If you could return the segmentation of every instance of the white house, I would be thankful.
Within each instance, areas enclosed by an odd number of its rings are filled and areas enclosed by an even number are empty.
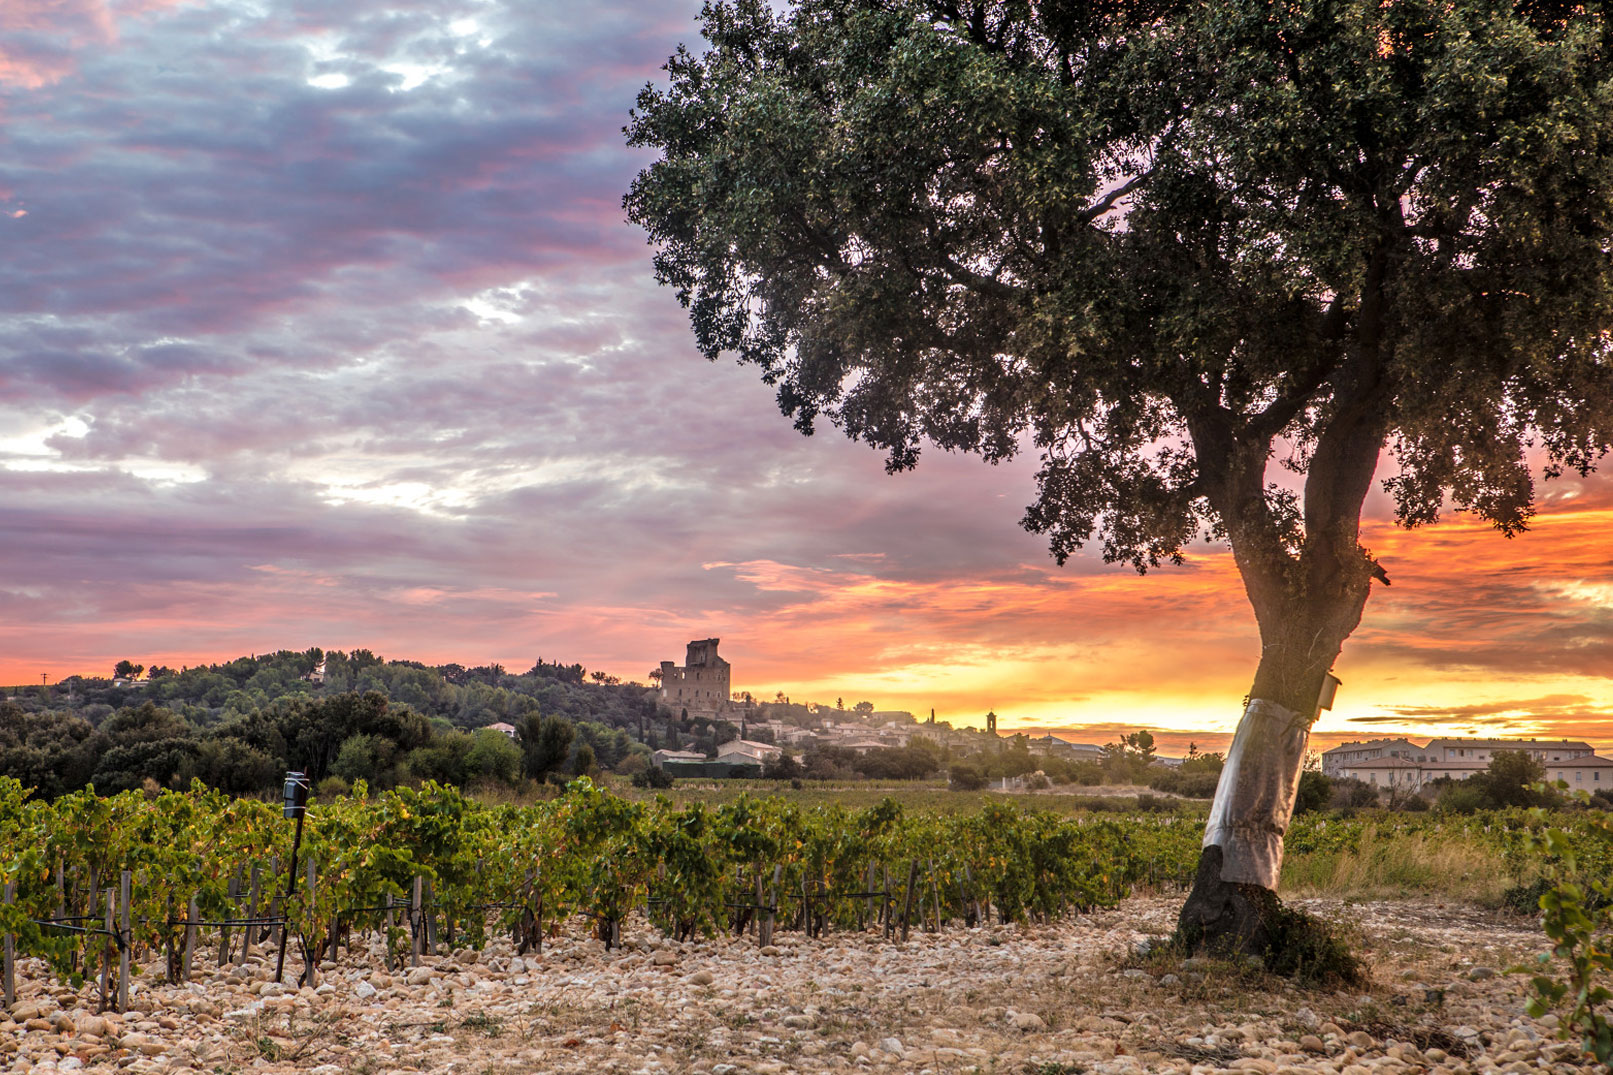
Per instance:
[[[659,749],[651,754],[652,764],[659,768],[664,767],[668,762],[685,764],[692,763],[703,763],[707,760],[705,754],[698,752],[677,750]]]
[[[721,762],[762,765],[769,760],[782,754],[782,749],[775,745],[741,739],[737,739],[720,744],[717,748],[717,760]]]

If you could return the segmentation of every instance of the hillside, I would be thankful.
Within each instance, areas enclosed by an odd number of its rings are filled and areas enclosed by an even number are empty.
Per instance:
[[[106,793],[143,785],[183,786],[193,777],[233,793],[257,793],[272,789],[287,769],[306,770],[317,781],[335,775],[383,786],[425,779],[468,785],[483,782],[514,783],[527,767],[518,747],[498,732],[472,733],[498,721],[517,726],[540,716],[551,722],[551,768],[573,760],[587,746],[590,763],[615,768],[648,737],[659,712],[650,687],[587,675],[582,665],[539,662],[515,675],[499,666],[428,665],[412,661],[388,661],[367,651],[311,651],[284,651],[180,670],[154,668],[140,676],[70,677],[48,688],[17,688],[0,703],[0,770],[50,797],[91,783]]]

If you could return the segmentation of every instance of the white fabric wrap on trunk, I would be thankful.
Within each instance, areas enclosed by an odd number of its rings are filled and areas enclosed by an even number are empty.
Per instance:
[[[1290,822],[1308,739],[1309,723],[1300,714],[1265,699],[1251,699],[1238,727],[1224,765],[1206,825],[1203,846],[1219,845],[1223,854],[1222,879],[1227,882],[1253,884],[1276,891],[1281,864],[1284,834]]]

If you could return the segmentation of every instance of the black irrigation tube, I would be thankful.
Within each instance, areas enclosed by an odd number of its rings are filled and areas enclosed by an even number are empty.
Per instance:
[[[120,951],[127,949],[127,942],[121,931],[100,928],[76,926],[50,920],[43,920],[29,919],[27,921],[37,926],[87,935],[100,935],[110,937],[114,939]]]

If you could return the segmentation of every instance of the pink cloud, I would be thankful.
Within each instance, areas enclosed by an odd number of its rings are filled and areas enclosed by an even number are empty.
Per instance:
[[[189,0],[129,0],[123,3],[109,3],[104,0],[0,0],[0,24],[7,28],[6,38],[0,40],[0,85],[9,84],[36,91],[67,76],[77,68],[77,53],[88,48],[105,48],[118,42],[118,20],[135,18],[179,6]]]

